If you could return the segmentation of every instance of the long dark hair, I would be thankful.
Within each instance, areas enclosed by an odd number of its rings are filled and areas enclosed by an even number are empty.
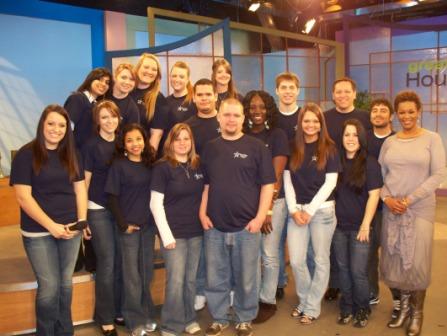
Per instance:
[[[138,130],[142,135],[145,144],[144,149],[142,153],[142,161],[145,166],[150,167],[154,161],[155,157],[155,153],[154,149],[150,146],[147,135],[143,127],[138,124],[134,123],[130,123],[125,125],[121,131],[117,141],[116,140],[116,145],[115,152],[113,156],[113,160],[121,158],[126,158],[125,143],[125,135],[130,132],[134,130]]]
[[[109,85],[110,87],[114,86],[112,84],[113,77],[111,73],[107,68],[100,67],[92,70],[87,76],[77,90],[77,92],[89,91],[90,93],[91,89],[91,85],[94,80],[99,80],[103,77],[109,77],[111,83]]]
[[[35,139],[28,145],[31,147],[33,154],[33,160],[32,164],[35,174],[38,175],[41,169],[48,161],[48,150],[45,145],[44,126],[48,115],[53,112],[57,113],[65,119],[66,125],[66,131],[64,136],[60,142],[58,143],[57,150],[61,163],[68,173],[71,182],[79,175],[79,168],[73,135],[70,124],[70,120],[67,111],[62,106],[55,104],[47,106],[43,111],[39,120]]]
[[[307,103],[300,110],[298,115],[297,126],[295,137],[295,139],[292,144],[290,160],[289,166],[292,171],[294,171],[300,168],[305,156],[305,138],[302,126],[303,119],[306,112],[311,112],[317,117],[320,123],[320,133],[317,142],[317,153],[315,153],[317,157],[317,169],[322,170],[325,168],[328,158],[336,155],[335,145],[328,133],[324,116],[319,106],[314,103]]]
[[[366,132],[362,124],[356,119],[349,119],[344,122],[343,128],[343,137],[347,126],[353,126],[356,128],[359,144],[359,148],[354,156],[352,165],[350,169],[347,168],[347,162],[346,151],[343,145],[342,148],[342,156],[343,174],[339,174],[339,183],[341,178],[345,181],[347,181],[347,185],[351,188],[357,193],[361,193],[365,184],[366,180],[366,172],[367,150],[367,141]]]
[[[275,128],[276,124],[276,119],[279,112],[276,103],[274,99],[270,94],[265,91],[261,90],[253,90],[248,92],[245,96],[243,100],[243,104],[245,117],[244,126],[244,133],[249,132],[249,122],[250,116],[249,118],[250,105],[251,101],[255,96],[259,96],[262,100],[265,106],[266,110],[266,121],[269,129]]]

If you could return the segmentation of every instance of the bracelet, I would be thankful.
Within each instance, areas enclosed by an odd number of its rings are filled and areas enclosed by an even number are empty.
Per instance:
[[[267,213],[268,216],[271,216],[272,214],[272,210],[268,210]]]

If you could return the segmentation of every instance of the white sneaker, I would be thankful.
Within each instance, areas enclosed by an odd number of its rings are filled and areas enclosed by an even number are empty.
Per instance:
[[[188,325],[185,329],[185,332],[188,334],[192,335],[196,335],[200,333],[201,331],[200,325],[196,322],[192,322],[192,323]]]
[[[195,298],[194,305],[194,309],[197,311],[201,310],[205,307],[206,301],[206,297],[203,295],[196,295]]]
[[[234,299],[234,292],[232,289],[230,292],[230,307],[233,307]]]

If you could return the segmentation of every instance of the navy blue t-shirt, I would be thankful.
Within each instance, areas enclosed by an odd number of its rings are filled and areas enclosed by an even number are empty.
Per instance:
[[[164,96],[161,92],[158,93],[155,104],[155,108],[153,117],[151,121],[147,120],[146,107],[144,100],[144,96],[149,90],[149,88],[141,89],[135,88],[130,94],[134,101],[137,105],[139,112],[140,123],[145,130],[149,133],[150,129],[159,129],[166,130],[168,127],[168,114],[166,98]]]
[[[388,135],[384,137],[380,138],[375,135],[373,130],[372,129],[367,132],[367,138],[368,154],[373,156],[374,157],[378,160],[381,148],[381,147],[386,139],[390,136],[396,133],[393,131]]]
[[[135,123],[140,123],[139,111],[137,106],[129,94],[124,98],[120,99],[115,97],[111,94],[106,97],[113,101],[119,108],[121,119],[120,124],[120,128],[124,127],[126,124]]]
[[[254,137],[262,141],[269,150],[270,150],[272,158],[279,156],[290,156],[290,148],[288,142],[287,137],[285,133],[282,129],[274,128],[270,130],[264,129],[263,131],[256,133],[251,132],[246,134],[253,137]]]
[[[111,162],[115,148],[115,141],[108,142],[99,135],[96,136],[91,138],[83,148],[84,170],[92,173],[91,179],[88,191],[88,199],[106,208],[107,202],[107,195],[104,190]]]
[[[300,108],[298,108],[296,112],[290,115],[285,115],[281,113],[278,113],[276,118],[276,127],[277,127],[283,130],[286,134],[288,141],[290,142],[294,140],[297,127],[298,117],[299,111],[300,113]]]
[[[336,206],[337,228],[346,231],[353,231],[358,230],[363,220],[367,202],[369,196],[368,192],[382,187],[383,183],[380,166],[375,158],[369,155],[366,162],[366,182],[360,193],[358,193],[350,187],[347,183],[349,172],[352,166],[353,160],[347,160],[336,188]]]
[[[170,228],[175,238],[190,238],[202,235],[203,231],[198,214],[203,190],[204,180],[203,174],[200,168],[194,169],[186,164],[182,164],[176,167],[165,161],[161,161],[154,167],[152,176],[151,189],[160,193],[164,194],[164,202],[163,202],[167,220]]]
[[[329,135],[336,145],[340,153],[343,145],[342,143],[343,133],[343,126],[345,121],[351,119],[356,119],[361,122],[364,127],[366,131],[372,129],[372,127],[369,116],[368,112],[362,110],[356,109],[349,113],[341,113],[336,110],[336,107],[325,112],[324,111],[324,115]]]
[[[77,149],[81,149],[84,144],[94,133],[94,125],[92,113],[93,108],[94,104],[90,102],[86,95],[80,92],[75,92],[69,96],[64,104],[64,107],[67,111],[70,119],[74,126],[73,132],[76,145]]]
[[[69,174],[60,161],[57,150],[48,150],[48,161],[41,168],[39,174],[35,173],[32,166],[33,158],[33,154],[30,144],[27,144],[18,151],[12,163],[10,181],[10,185],[29,185],[32,189],[32,196],[45,213],[55,222],[59,224],[67,224],[77,222],[77,213],[76,196],[74,190],[73,183],[69,178]],[[20,212],[21,216],[21,230],[28,232],[48,232],[45,228],[33,219],[21,208]],[[82,181],[84,177],[83,169],[80,161],[79,164],[80,173],[73,181]]]
[[[118,197],[120,209],[127,224],[131,224],[139,226],[150,225],[154,225],[153,219],[149,208],[151,175],[152,169],[146,166],[141,162],[135,162],[131,161],[126,158],[123,158],[114,160],[109,170],[104,192]]]
[[[259,207],[260,191],[262,186],[276,181],[271,155],[262,142],[252,137],[244,135],[239,139],[231,141],[219,137],[207,143],[202,156],[202,165],[205,176],[205,184],[209,184],[209,191],[207,213],[213,223],[215,228],[224,232],[232,232],[241,231],[256,215]]]
[[[171,95],[166,98],[168,109],[168,127],[167,132],[176,124],[185,121],[196,114],[197,110],[196,106],[192,100],[190,103],[184,103],[185,97],[187,96],[177,97],[173,96],[175,95]]]
[[[317,147],[318,141],[305,144],[305,149],[304,158],[300,168],[295,171],[290,170],[289,163],[287,164],[286,169],[289,169],[294,190],[296,195],[297,204],[306,204],[310,203],[325,181],[327,173],[339,173],[342,169],[340,159],[337,151],[333,155],[328,157],[325,168],[321,170],[317,170]],[[333,192],[326,200],[334,200]]]
[[[220,136],[220,127],[216,117],[208,118],[202,118],[195,115],[184,122],[191,127],[193,133],[196,151],[200,156],[202,152],[206,143]]]

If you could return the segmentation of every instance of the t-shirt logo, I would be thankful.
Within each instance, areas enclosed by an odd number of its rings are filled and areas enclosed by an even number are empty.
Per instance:
[[[184,112],[188,111],[188,108],[187,107],[179,106],[177,111],[180,112]]]
[[[137,104],[139,105],[143,105],[144,103],[144,99],[141,98],[137,100]]]
[[[296,124],[293,129],[295,130],[293,131],[297,131],[298,126]]]
[[[313,155],[311,159],[311,162],[316,162],[318,160],[318,156],[317,155]]]
[[[199,180],[204,178],[203,175],[204,174],[196,173],[195,172],[194,177],[196,180]]]
[[[240,152],[235,152],[234,154],[234,158],[238,158],[245,159],[249,156],[247,154],[239,153]]]

